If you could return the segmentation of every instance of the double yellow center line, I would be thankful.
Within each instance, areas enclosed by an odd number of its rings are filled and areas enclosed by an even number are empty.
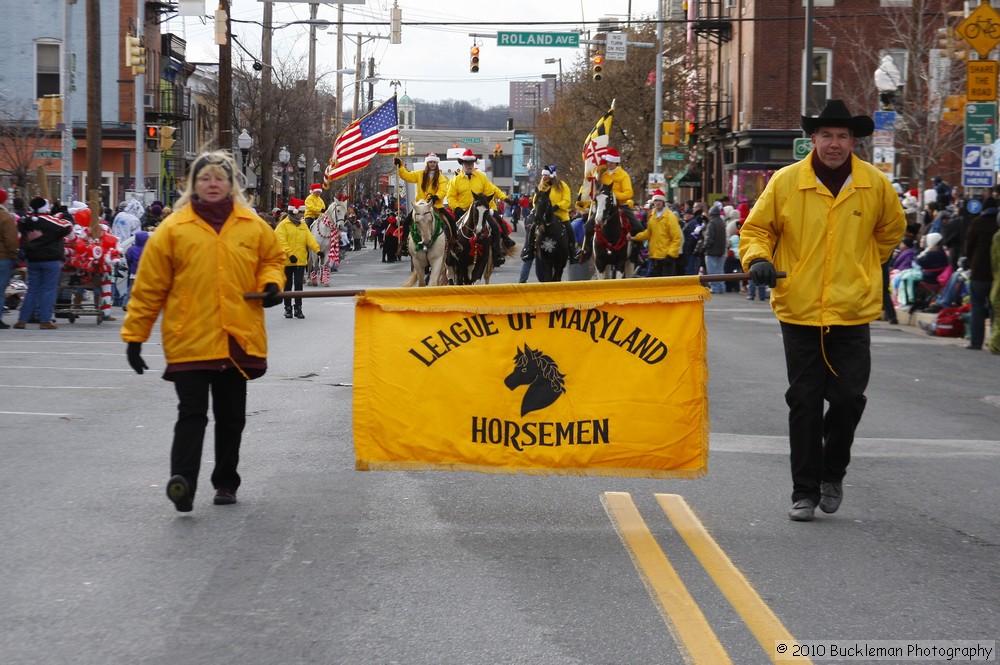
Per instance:
[[[733,663],[701,610],[652,534],[628,492],[605,492],[602,497],[605,508],[629,553],[638,572],[687,661],[696,665],[723,665]],[[779,642],[792,643],[796,641],[708,533],[681,496],[673,494],[655,494],[656,499],[678,532],[773,662],[778,662],[775,645]],[[790,658],[784,653],[780,662],[811,663],[807,658]]]

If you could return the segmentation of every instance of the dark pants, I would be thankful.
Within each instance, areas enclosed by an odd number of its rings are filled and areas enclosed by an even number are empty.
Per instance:
[[[676,259],[672,257],[667,257],[660,259],[651,259],[652,266],[649,275],[650,277],[669,276],[673,276],[675,273],[675,263]]]
[[[969,316],[970,345],[975,348],[981,348],[984,342],[985,330],[985,321],[992,317],[990,297],[990,293],[992,286],[992,280],[972,280],[968,282],[971,304]]]
[[[285,266],[285,291],[302,291],[304,288],[304,279],[306,266],[302,265]],[[292,307],[292,300],[284,300],[285,311],[291,311]],[[302,298],[295,298],[294,301],[295,308],[301,310]]]
[[[860,421],[866,405],[865,391],[870,377],[870,325],[820,327],[796,325],[781,322],[789,387],[784,397],[789,408],[790,459],[793,484],[792,502],[807,498],[819,503],[821,481],[841,482],[846,473],[856,428]],[[830,403],[824,416],[824,401]]]
[[[171,475],[181,475],[188,481],[193,493],[197,486],[206,427],[210,390],[215,424],[215,466],[211,476],[213,488],[237,489],[242,482],[237,470],[242,433],[245,424],[247,381],[236,368],[222,371],[200,370],[180,372],[171,375],[179,401],[171,455]]]

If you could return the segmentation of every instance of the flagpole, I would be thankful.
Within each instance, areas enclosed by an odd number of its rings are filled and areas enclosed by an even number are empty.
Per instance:
[[[365,294],[368,289],[317,289],[306,291],[284,291],[275,296],[283,299],[302,298],[352,297]],[[725,274],[698,275],[699,283],[746,281],[752,279],[749,273],[723,273]],[[247,300],[260,300],[266,297],[267,293],[245,293],[243,297]],[[525,283],[516,285],[523,288],[534,288],[538,285]],[[776,277],[780,279],[786,277],[787,273],[783,271],[778,271]],[[670,277],[662,278],[644,278],[647,279],[674,279]],[[498,286],[509,286],[507,285],[494,285]],[[432,289],[437,287],[427,287]]]

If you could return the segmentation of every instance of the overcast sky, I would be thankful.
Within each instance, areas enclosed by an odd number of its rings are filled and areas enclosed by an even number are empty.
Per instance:
[[[383,79],[375,88],[376,100],[392,96],[391,79],[401,82],[399,93],[426,100],[461,99],[486,106],[507,105],[511,80],[538,80],[542,74],[558,74],[559,63],[545,64],[546,58],[561,58],[564,72],[570,68],[583,51],[583,47],[498,47],[494,36],[498,30],[534,32],[569,32],[583,27],[595,31],[595,24],[582,25],[581,21],[595,21],[605,16],[616,16],[623,24],[629,17],[656,17],[656,0],[465,0],[397,0],[402,12],[402,44],[390,45],[388,39],[362,39],[363,61],[374,56],[377,75]],[[364,4],[344,4],[345,24],[344,67],[353,67],[358,33],[389,36],[388,25],[360,25],[355,22],[388,23],[393,0],[369,0]],[[163,32],[172,32],[187,40],[189,62],[218,62],[218,47],[214,45],[214,23],[195,17],[176,17],[161,28]],[[307,63],[309,26],[292,25],[274,31],[273,50],[275,60],[291,56]],[[317,29],[317,74],[336,68],[337,34],[335,26]],[[273,6],[273,26],[309,18],[308,3],[275,2]],[[261,29],[259,25],[235,22],[232,27],[237,39],[255,54],[260,53]],[[232,19],[261,22],[264,4],[256,0],[232,0]],[[469,51],[473,41],[472,33],[480,34],[481,64],[479,74],[469,73]],[[328,3],[319,7],[318,18],[337,23],[337,5]],[[238,63],[243,51],[233,46],[234,61]],[[440,22],[468,21],[469,25],[440,25]],[[414,27],[406,22],[432,23]],[[353,85],[345,90],[345,95],[353,95]],[[516,25],[522,22],[532,22],[538,25]],[[214,2],[206,6],[214,12]]]

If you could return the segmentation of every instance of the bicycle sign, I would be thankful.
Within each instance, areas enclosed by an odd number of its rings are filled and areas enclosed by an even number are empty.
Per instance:
[[[988,3],[984,2],[977,7],[958,27],[958,34],[976,50],[980,57],[985,58],[1000,42],[1000,13]]]

